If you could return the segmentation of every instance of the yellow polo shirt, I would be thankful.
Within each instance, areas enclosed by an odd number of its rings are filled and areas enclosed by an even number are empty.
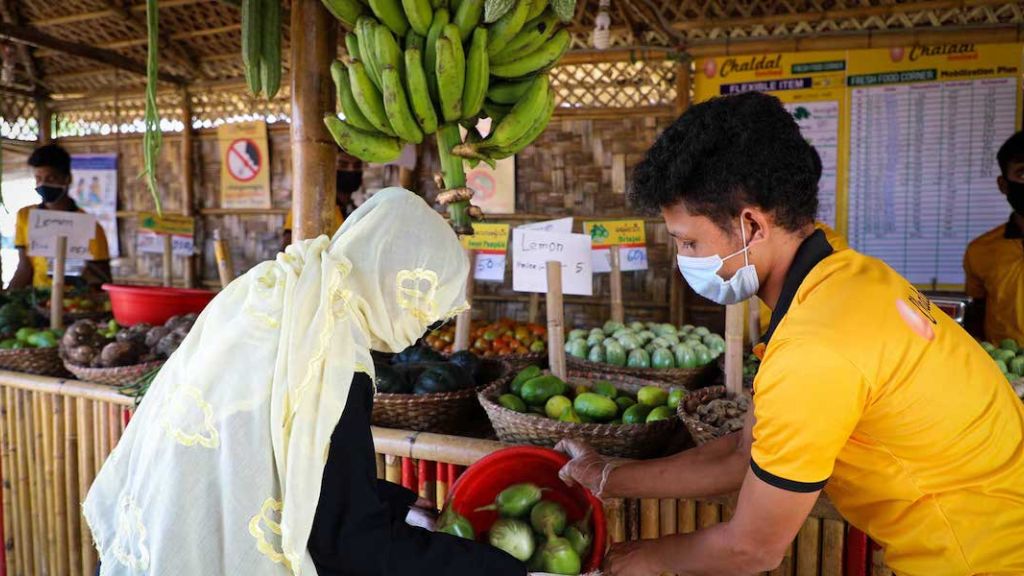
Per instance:
[[[849,247],[844,237],[827,225],[821,222],[815,222],[815,228],[823,231],[829,243],[835,251],[842,250]],[[761,300],[757,299],[760,312],[759,321],[761,334],[767,333],[771,318],[771,309]]]
[[[16,215],[16,224],[14,244],[16,248],[28,248],[28,233],[30,218],[30,212],[39,206],[30,206],[20,209]],[[33,269],[33,286],[39,288],[49,288],[52,283],[48,270],[48,257],[30,257],[31,264]],[[109,250],[106,236],[101,226],[97,224],[94,238],[90,242],[89,249],[93,261],[102,261],[109,260]],[[85,213],[80,208],[76,212]]]
[[[751,466],[757,477],[781,489],[809,493],[823,488],[843,516],[886,548],[885,561],[900,575],[1024,574],[1024,406],[986,352],[960,327],[884,263],[849,249],[833,252],[823,233],[817,232],[802,244],[787,277],[765,341],[756,348],[764,356],[754,383],[755,424]]]
[[[333,228],[328,235],[332,235],[340,228],[344,221],[344,217],[340,208],[336,204],[335,206],[333,218]],[[293,230],[293,211],[289,210],[285,220],[284,230],[290,231]]]
[[[1024,344],[1024,234],[1012,219],[1007,224],[1001,225],[977,238],[968,245],[963,264],[965,272],[965,292],[972,298],[984,299],[986,303],[985,324],[985,340],[996,343],[1004,339],[1011,339]]]

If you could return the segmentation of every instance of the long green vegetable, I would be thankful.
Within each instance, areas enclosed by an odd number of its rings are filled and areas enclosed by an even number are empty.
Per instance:
[[[160,371],[160,366],[151,370],[142,376],[136,381],[124,386],[118,388],[118,392],[126,396],[133,397],[137,406],[139,404]]]
[[[157,108],[158,56],[158,25],[159,17],[157,0],[147,0],[146,4],[147,14],[147,31],[148,39],[146,104],[145,108],[143,141],[144,169],[142,174],[144,178],[155,203],[157,213],[162,215],[162,206],[158,191],[156,176],[157,162],[162,142],[159,113]]]

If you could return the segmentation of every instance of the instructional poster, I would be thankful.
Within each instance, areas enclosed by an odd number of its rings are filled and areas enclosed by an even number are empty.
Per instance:
[[[695,101],[701,102],[717,96],[737,94],[753,91],[767,92],[779,98],[793,115],[803,135],[818,151],[822,161],[822,175],[819,185],[819,220],[843,233],[845,226],[845,214],[841,199],[845,198],[846,140],[843,119],[846,106],[845,73],[847,65],[847,51],[782,53],[711,58],[698,61],[694,85]]]
[[[849,61],[847,81],[850,99],[849,242],[857,250],[882,259],[914,284],[955,288],[964,282],[962,259],[969,241],[1005,221],[1011,211],[995,182],[1000,173],[995,156],[1001,144],[1019,128],[1022,45],[992,45],[954,44],[859,51]]]
[[[251,208],[262,209],[271,207],[269,150],[266,123],[260,121],[226,124],[220,126],[217,133],[221,164],[221,208]]]
[[[105,233],[110,257],[115,258],[119,256],[119,239],[116,213],[118,188],[117,154],[94,154],[92,155],[75,155],[71,156],[72,181],[69,193],[81,209],[95,217]]]

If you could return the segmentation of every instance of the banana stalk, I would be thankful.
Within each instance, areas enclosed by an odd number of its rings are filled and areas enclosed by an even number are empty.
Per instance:
[[[453,122],[442,125],[437,133],[437,139],[439,158],[441,164],[444,183],[447,189],[451,189],[465,187],[466,179],[462,158],[454,155],[451,150],[461,144],[461,136],[458,123]],[[447,207],[450,223],[457,234],[462,235],[473,235],[473,230],[468,210],[470,202],[467,200],[450,203]]]

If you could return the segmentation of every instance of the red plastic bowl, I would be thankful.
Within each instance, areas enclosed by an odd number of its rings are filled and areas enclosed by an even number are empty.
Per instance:
[[[101,287],[109,294],[114,318],[121,326],[130,326],[144,322],[155,326],[163,324],[173,316],[201,312],[216,294],[212,291],[156,287],[144,287],[106,284]]]
[[[477,535],[481,535],[488,531],[497,518],[497,513],[492,511],[476,512],[478,508],[492,504],[498,493],[512,484],[531,483],[547,489],[544,493],[543,499],[557,502],[565,508],[570,524],[583,518],[588,508],[592,508],[593,549],[589,559],[584,559],[583,572],[599,569],[605,552],[606,538],[606,522],[601,502],[586,490],[578,485],[569,488],[558,476],[558,472],[569,460],[566,455],[547,448],[533,447],[513,447],[492,453],[469,467],[455,482],[450,491],[449,505],[472,524]]]

